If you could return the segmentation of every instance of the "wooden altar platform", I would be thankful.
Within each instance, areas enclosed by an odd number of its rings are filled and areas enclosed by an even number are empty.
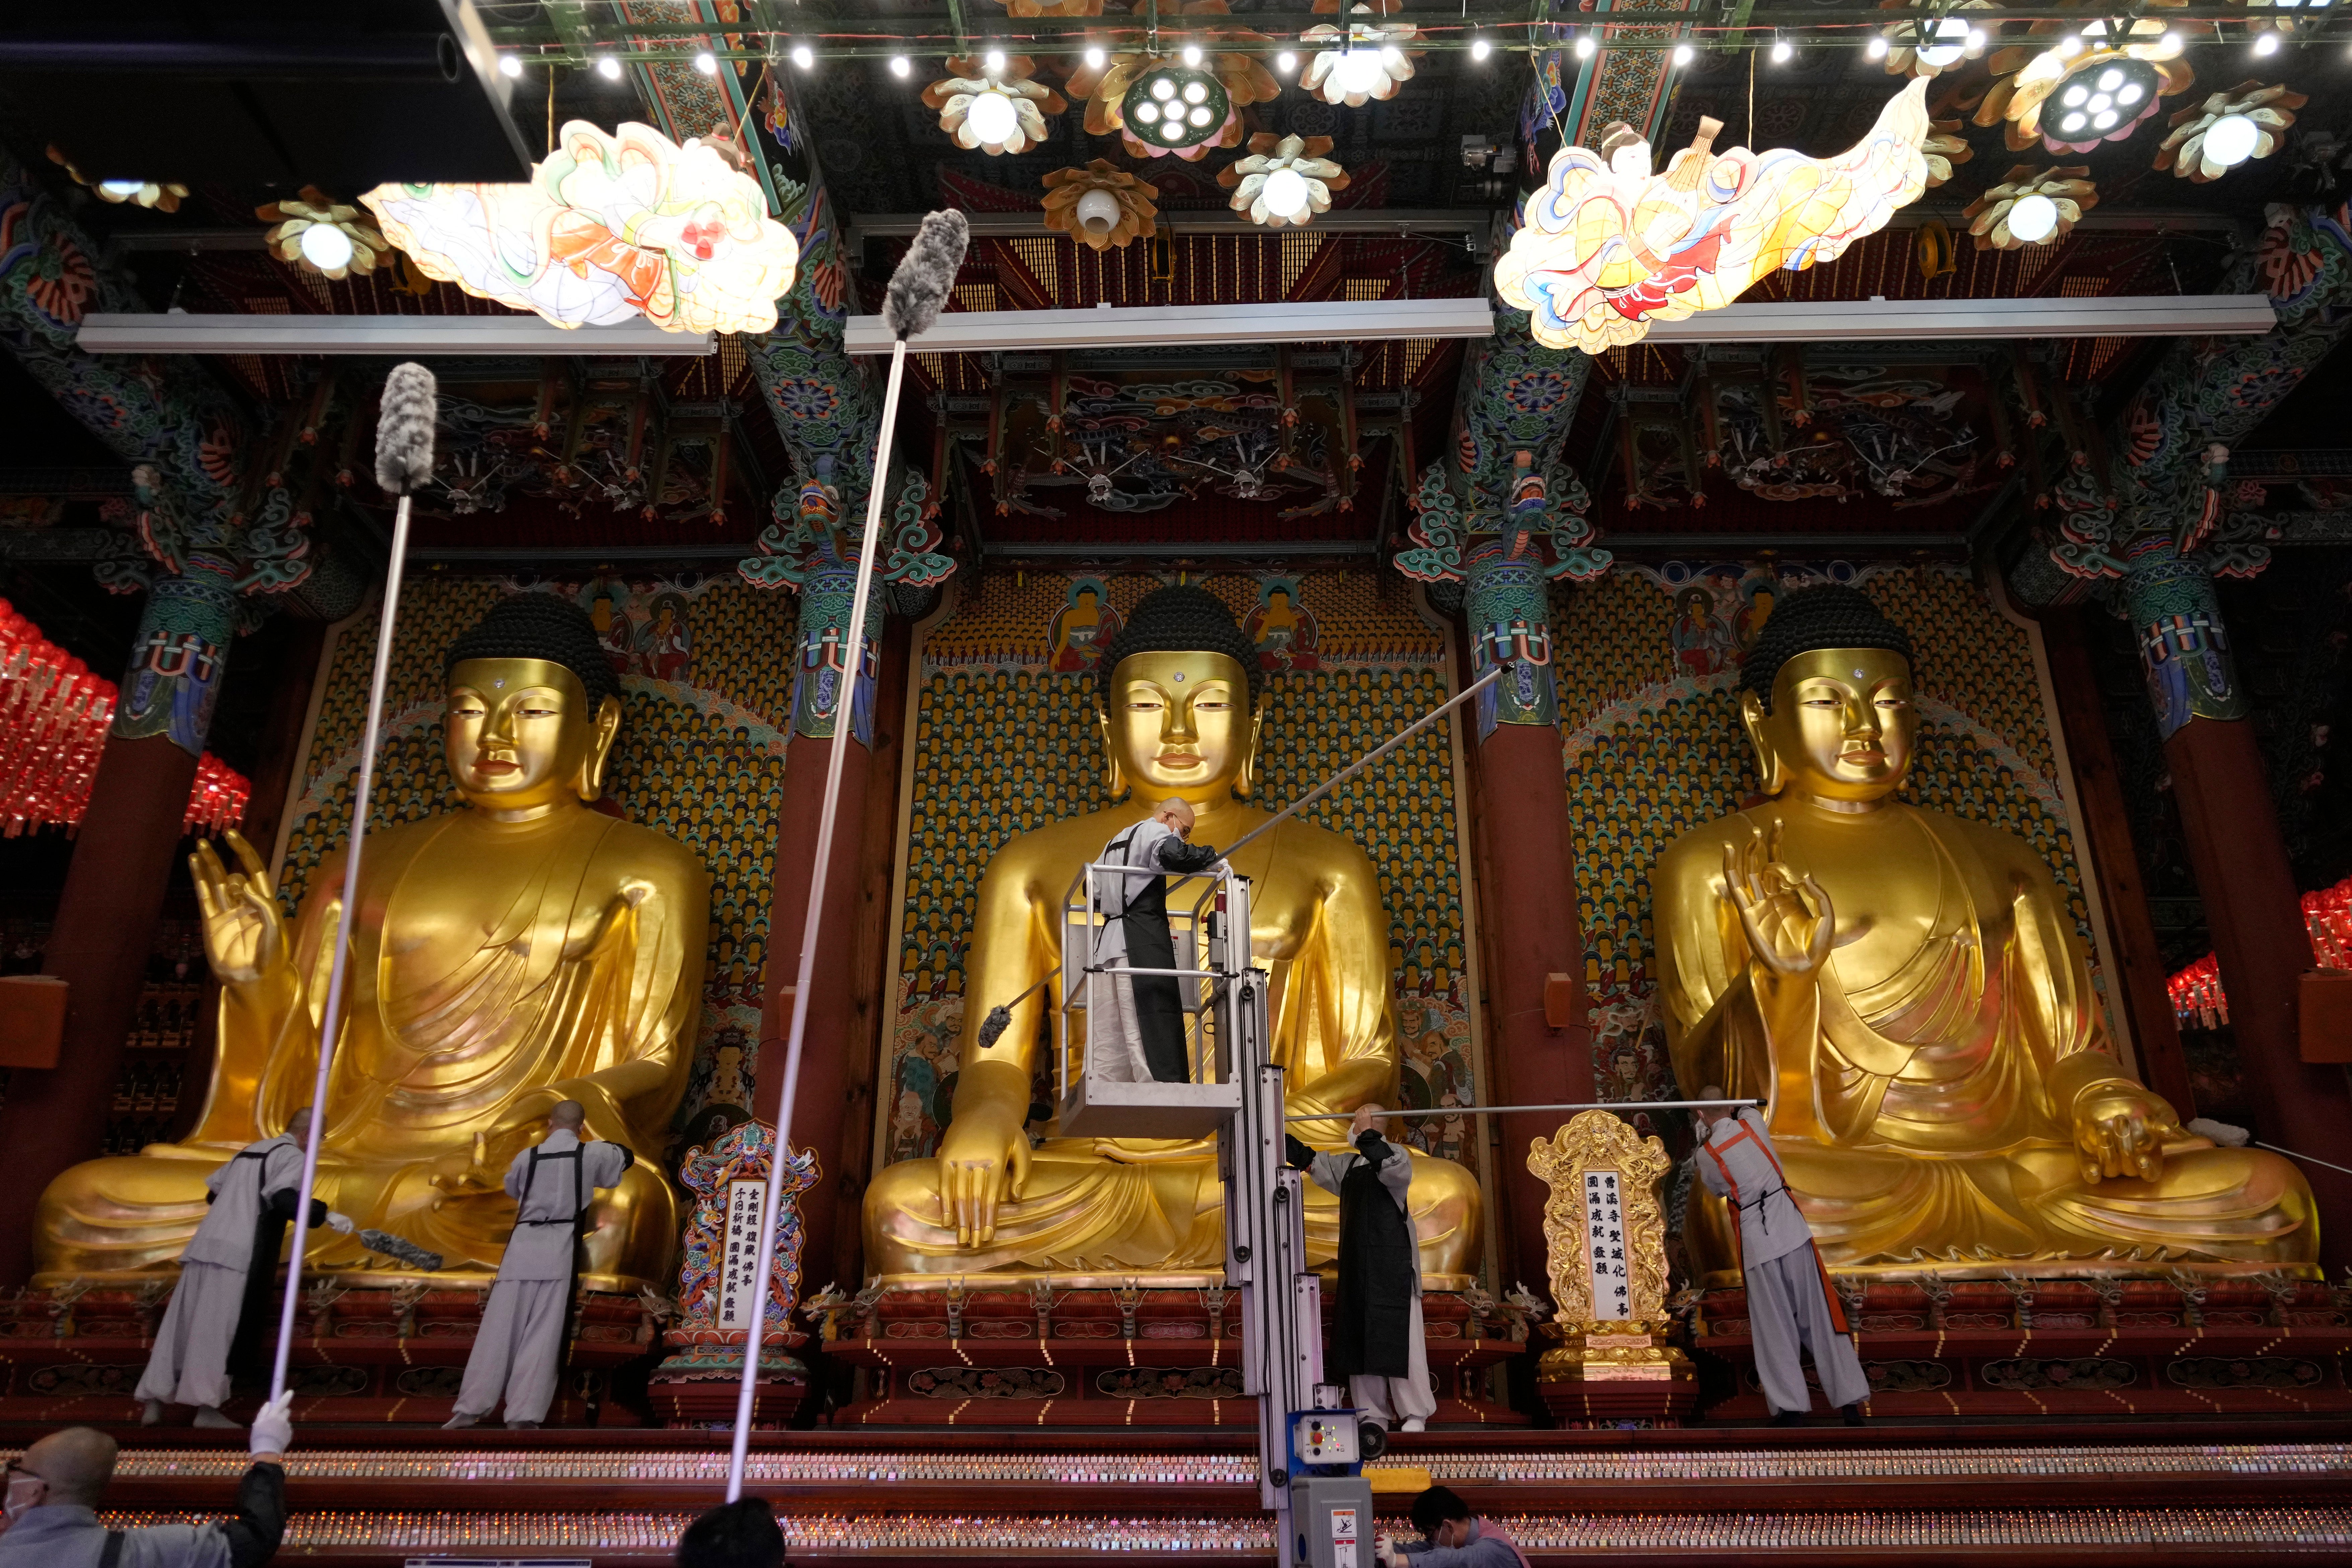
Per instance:
[[[2344,1423],[2204,1419],[2082,1428],[2053,1421],[1958,1428],[1914,1425],[1758,1430],[1480,1431],[1399,1435],[1388,1463],[1422,1468],[1507,1527],[1544,1568],[1615,1551],[1657,1564],[1848,1563],[1874,1553],[1914,1563],[2084,1563],[2156,1558],[2168,1563],[2352,1563],[2352,1435]],[[1258,1510],[1252,1445],[1226,1429],[1087,1435],[957,1426],[921,1431],[755,1434],[751,1484],[785,1517],[794,1563],[1074,1563],[1139,1554],[1185,1563],[1270,1562],[1269,1518]],[[289,1554],[367,1568],[435,1555],[667,1562],[677,1531],[720,1494],[726,1435],[708,1432],[404,1432],[303,1425],[290,1464]],[[241,1435],[128,1429],[110,1523],[153,1522],[220,1507],[243,1467]],[[1408,1497],[1384,1494],[1379,1507],[1399,1523]]]

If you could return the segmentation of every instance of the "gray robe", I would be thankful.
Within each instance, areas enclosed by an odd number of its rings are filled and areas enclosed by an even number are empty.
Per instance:
[[[626,1146],[606,1142],[583,1142],[572,1131],[551,1131],[541,1144],[516,1156],[504,1178],[505,1190],[518,1200],[518,1217],[483,1314],[456,1405],[457,1414],[485,1416],[504,1394],[506,1422],[541,1422],[552,1403],[563,1357],[583,1220],[594,1193],[616,1185],[634,1160]]]
[[[158,1329],[151,1358],[134,1394],[138,1399],[218,1408],[231,1394],[230,1354],[248,1300],[248,1273],[254,1268],[256,1242],[275,1195],[291,1195],[299,1188],[303,1155],[301,1142],[283,1135],[257,1142],[215,1168],[205,1182],[211,1195],[208,1211],[183,1253],[181,1275]],[[259,1261],[264,1285],[275,1276],[276,1257]],[[266,1313],[268,1290],[257,1291]]]
[[[1107,976],[1110,1007],[1099,1023],[1089,1014],[1089,1072],[1100,1080],[1114,1082],[1189,1082],[1192,1076],[1187,1047],[1182,981],[1165,974],[1133,976],[1115,973]],[[1095,933],[1092,965],[1098,970],[1119,971],[1130,964],[1146,969],[1177,968],[1165,903],[1166,882],[1160,878],[1103,876],[1097,879],[1097,910],[1107,918]],[[1216,849],[1190,844],[1155,818],[1149,817],[1115,836],[1102,853],[1102,863],[1183,873],[1202,871],[1216,862]]]

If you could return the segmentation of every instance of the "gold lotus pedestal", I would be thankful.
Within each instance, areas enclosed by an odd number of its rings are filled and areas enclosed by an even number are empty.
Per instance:
[[[1667,1272],[1659,1183],[1673,1164],[1657,1137],[1643,1138],[1612,1111],[1582,1111],[1549,1139],[1532,1142],[1528,1164],[1549,1187],[1544,1219],[1549,1284],[1559,1315],[1540,1331],[1554,1345],[1538,1359],[1538,1389],[1555,1418],[1567,1426],[1677,1425],[1696,1402],[1697,1386],[1692,1361],[1672,1341],[1673,1324],[1665,1310]]]

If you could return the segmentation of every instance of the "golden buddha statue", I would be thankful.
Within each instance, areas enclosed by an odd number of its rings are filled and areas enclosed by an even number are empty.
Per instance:
[[[693,852],[662,833],[593,810],[622,715],[616,683],[585,612],[547,594],[503,600],[448,650],[444,754],[466,808],[371,832],[366,840],[323,1136],[319,1195],[357,1220],[443,1253],[457,1283],[495,1270],[516,1213],[500,1183],[511,1157],[543,1133],[546,1112],[565,1099],[583,1103],[593,1137],[627,1145],[638,1157],[619,1186],[595,1199],[582,1282],[602,1290],[666,1285],[679,1228],[678,1201],[659,1166],[688,1069],[707,939],[709,877]],[[116,1275],[170,1268],[205,1211],[205,1176],[247,1142],[277,1133],[312,1096],[333,935],[341,925],[342,854],[325,861],[289,933],[259,858],[233,833],[234,872],[207,844],[192,857],[209,961],[223,986],[216,1063],[199,1123],[187,1141],[70,1167],[43,1194],[37,1220],[40,1279]],[[318,1235],[310,1264],[330,1270],[390,1267],[351,1237]]]
[[[2314,1278],[2318,1227],[2307,1183],[2286,1159],[2255,1148],[2222,1148],[2179,1127],[2174,1108],[2137,1081],[2110,1052],[2079,937],[2046,866],[2011,834],[1898,801],[1917,733],[1909,638],[1857,590],[1822,586],[1783,597],[1746,660],[1741,710],[1768,801],[1686,834],[1663,855],[1653,880],[1660,1003],[1679,1082],[1766,1098],[1775,1149],[1830,1268],[1867,1272],[1994,1276],[2021,1268],[2053,1275],[2287,1270]],[[1685,1237],[1697,1272],[1720,1283],[1737,1277],[1736,1224],[1720,1199],[1694,1194]]]
[[[1173,795],[1193,806],[1195,844],[1231,845],[1271,815],[1248,802],[1265,728],[1255,649],[1222,603],[1200,587],[1167,587],[1141,599],[1103,655],[1098,723],[1111,768],[1110,794],[1125,802],[1017,837],[994,856],[980,888],[966,978],[960,1079],[937,1157],[887,1166],[866,1191],[866,1272],[884,1276],[1029,1268],[1073,1275],[1220,1273],[1224,1255],[1223,1197],[1213,1141],[1048,1137],[1034,1150],[1026,1126],[1042,1014],[1058,1039],[1065,1020],[1042,994],[1024,999],[995,1045],[981,1049],[977,1031],[989,1007],[1024,992],[1061,963],[1062,900],[1083,865],[1100,858],[1109,840]],[[1357,1106],[1394,1103],[1401,1060],[1391,1005],[1387,919],[1375,870],[1358,845],[1295,817],[1244,848],[1233,865],[1251,883],[1252,955],[1270,972],[1270,1050],[1287,1069],[1289,1110],[1332,1118],[1293,1125],[1309,1143],[1336,1150]],[[1468,1170],[1414,1152],[1410,1202],[1427,1287],[1452,1288],[1474,1268],[1478,1248],[1478,1186]],[[1309,1254],[1322,1262],[1337,1251],[1338,1199],[1309,1188],[1304,1218]]]

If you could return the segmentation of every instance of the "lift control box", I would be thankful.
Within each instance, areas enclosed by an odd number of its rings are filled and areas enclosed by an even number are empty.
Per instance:
[[[1292,1452],[1294,1473],[1305,1467],[1336,1465],[1354,1466],[1360,1462],[1357,1414],[1351,1410],[1318,1410],[1293,1415]]]

